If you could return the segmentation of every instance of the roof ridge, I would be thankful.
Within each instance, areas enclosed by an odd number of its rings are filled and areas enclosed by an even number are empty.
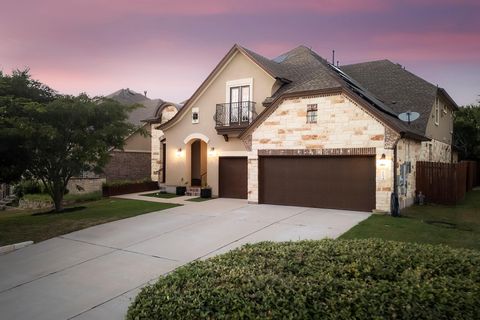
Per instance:
[[[371,63],[384,62],[388,62],[395,65],[398,65],[398,63],[396,63],[388,59],[377,59],[379,60],[374,60],[358,62],[359,63],[352,63],[339,66],[342,67],[346,67],[359,65]]]

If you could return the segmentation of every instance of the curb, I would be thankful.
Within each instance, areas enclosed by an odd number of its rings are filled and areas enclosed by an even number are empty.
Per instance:
[[[34,243],[32,242],[34,241],[28,241],[24,242],[8,245],[0,247],[0,255],[2,255],[28,246]]]

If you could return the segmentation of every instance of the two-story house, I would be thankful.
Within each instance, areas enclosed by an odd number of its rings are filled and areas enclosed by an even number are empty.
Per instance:
[[[402,207],[413,202],[415,166],[416,160],[451,161],[452,118],[456,105],[446,92],[387,60],[337,67],[329,63],[310,49],[303,46],[298,47],[273,59],[266,58],[235,44],[174,117],[160,125],[154,123],[152,131],[161,132],[162,139],[156,147],[164,174],[160,179],[164,186],[175,186],[187,183],[191,186],[210,185],[214,195],[221,197],[243,198],[252,203],[260,203],[346,209],[364,211],[378,210],[390,211],[391,194],[397,189]],[[406,111],[420,112],[420,118],[409,124],[399,120],[398,115]]]

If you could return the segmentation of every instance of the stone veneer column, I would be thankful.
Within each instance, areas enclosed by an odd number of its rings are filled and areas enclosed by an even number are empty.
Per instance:
[[[258,203],[258,155],[253,153],[253,154],[249,155],[248,158],[248,202],[251,203]]]

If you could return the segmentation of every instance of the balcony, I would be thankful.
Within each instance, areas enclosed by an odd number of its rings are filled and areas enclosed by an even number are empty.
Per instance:
[[[254,120],[257,115],[255,108],[255,102],[249,101],[240,102],[217,104],[215,116],[216,128],[218,134],[224,135],[224,137],[233,136],[237,136]]]

